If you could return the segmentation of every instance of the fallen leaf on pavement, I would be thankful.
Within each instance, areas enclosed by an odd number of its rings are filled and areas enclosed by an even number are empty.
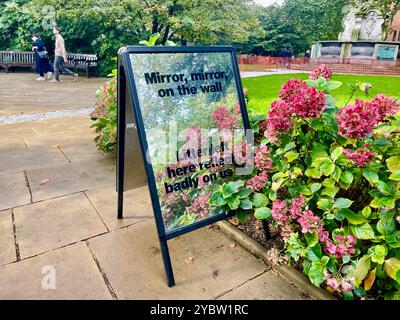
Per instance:
[[[40,183],[40,185],[44,185],[50,182],[50,179],[43,179]]]
[[[186,258],[185,261],[186,264],[192,264],[193,260],[193,257],[190,256]]]
[[[235,226],[239,225],[239,221],[236,219],[230,219],[229,222],[230,223]]]

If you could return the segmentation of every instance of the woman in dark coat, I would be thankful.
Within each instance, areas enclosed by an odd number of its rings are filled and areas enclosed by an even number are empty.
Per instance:
[[[51,77],[52,73],[52,69],[48,59],[48,57],[42,58],[40,57],[39,52],[43,52],[46,51],[46,50],[42,41],[38,35],[37,34],[33,34],[32,36],[33,46],[32,50],[35,52],[35,70],[40,76],[36,80],[40,81],[44,81],[45,79],[45,75],[46,73],[48,79]]]

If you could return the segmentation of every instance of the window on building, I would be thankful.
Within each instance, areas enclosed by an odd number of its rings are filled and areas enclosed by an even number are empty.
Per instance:
[[[395,31],[393,33],[393,41],[396,41],[398,33],[399,32]]]

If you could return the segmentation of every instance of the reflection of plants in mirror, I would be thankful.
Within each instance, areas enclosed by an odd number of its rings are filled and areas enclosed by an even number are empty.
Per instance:
[[[98,89],[96,93],[96,99],[95,110],[90,114],[91,120],[95,122],[91,127],[95,129],[97,135],[94,140],[98,149],[105,153],[109,153],[115,151],[117,142],[116,139],[117,131],[116,133],[117,119],[117,95],[116,91],[117,79],[117,69],[113,69],[109,75],[112,79],[103,84],[103,86]],[[161,35],[157,33],[150,36],[149,40],[143,40],[139,42],[141,45],[154,46]],[[165,45],[168,46],[175,46],[174,42],[168,40]],[[118,62],[116,57],[112,59],[114,63]]]

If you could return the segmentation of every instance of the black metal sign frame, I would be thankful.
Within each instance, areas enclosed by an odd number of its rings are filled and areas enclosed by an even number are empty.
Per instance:
[[[136,151],[136,157],[140,151],[143,166],[133,165],[140,167],[143,172],[141,177],[140,173],[134,178],[136,183],[129,184],[139,186],[146,183],[142,176],[147,176],[147,180],[160,243],[163,260],[166,273],[168,286],[171,287],[175,285],[173,271],[168,248],[167,241],[173,238],[235,215],[231,212],[210,217],[187,226],[175,229],[167,233],[163,221],[157,188],[152,165],[146,161],[146,156],[148,149],[146,134],[141,112],[139,100],[130,57],[131,54],[155,53],[229,53],[231,58],[235,82],[240,106],[244,129],[250,129],[250,125],[246,108],[237,60],[233,47],[229,46],[214,46],[208,47],[200,46],[178,47],[148,47],[130,46],[120,49],[118,56],[118,122],[117,133],[118,137],[117,166],[118,219],[123,219],[123,206],[124,192],[128,183],[126,175],[126,162],[131,160],[127,155],[127,146],[132,143],[141,147]],[[126,141],[131,139],[127,133],[128,127],[136,131],[133,141]],[[132,118],[133,123],[128,123],[127,118]]]

